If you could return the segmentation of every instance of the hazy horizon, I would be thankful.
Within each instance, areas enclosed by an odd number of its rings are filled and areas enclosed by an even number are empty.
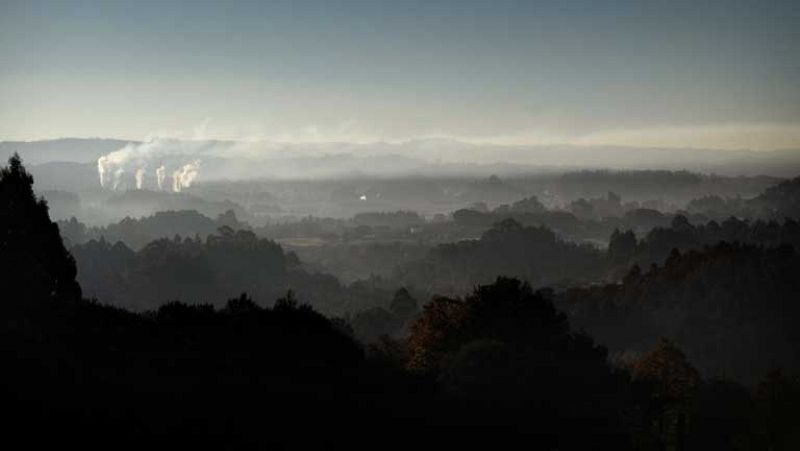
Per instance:
[[[518,448],[573,450],[800,450],[800,180],[800,4],[790,0],[0,0],[0,359],[5,441],[37,449],[212,449],[485,450]]]
[[[484,145],[557,145],[770,150],[800,148],[800,15],[789,1],[668,2],[659,4],[634,2],[420,2],[232,2],[67,2],[6,0],[0,24],[0,140],[38,140],[62,137],[110,137],[140,141],[155,137],[310,143],[335,142],[364,143],[443,138]]]
[[[77,140],[88,141],[113,141],[136,144],[161,140],[168,140],[188,142],[221,142],[308,147],[331,145],[399,145],[413,143],[423,143],[460,144],[472,146],[490,146],[512,148],[601,148],[680,150],[743,152],[779,152],[800,150],[800,141],[785,147],[763,148],[740,147],[736,148],[694,145],[658,145],[636,144],[595,144],[565,141],[542,143],[520,143],[479,139],[473,139],[442,135],[425,135],[394,139],[377,138],[362,140],[306,140],[296,141],[265,137],[215,137],[202,134],[191,134],[178,133],[174,134],[150,134],[137,138],[112,135],[70,135],[25,139],[0,139],[0,143],[35,143]]]

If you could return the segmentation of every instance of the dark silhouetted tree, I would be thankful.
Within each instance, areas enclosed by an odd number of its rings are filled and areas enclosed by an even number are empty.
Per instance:
[[[756,388],[756,398],[758,417],[758,425],[765,437],[765,448],[775,450],[793,450],[800,449],[800,396],[800,375],[787,373],[781,369],[776,368],[769,371]]]
[[[81,290],[76,280],[76,267],[72,257],[63,245],[57,225],[50,221],[46,202],[35,197],[33,190],[33,178],[24,167],[19,156],[15,154],[9,160],[8,166],[0,170],[0,277],[7,296],[18,301],[23,301],[30,298],[43,299],[80,300]]]
[[[633,380],[645,386],[650,393],[649,406],[649,417],[655,420],[658,440],[663,443],[672,443],[677,450],[685,447],[687,414],[690,402],[701,381],[699,372],[689,363],[685,355],[672,341],[662,338],[657,343],[654,349],[648,352],[632,363],[631,370]]]
[[[526,428],[569,429],[569,418],[591,418],[609,433],[617,425],[623,408],[620,399],[623,395],[616,376],[608,366],[606,349],[596,345],[588,334],[571,332],[566,316],[555,308],[547,292],[533,291],[529,285],[516,279],[499,277],[495,283],[476,287],[464,300],[439,298],[428,304],[412,327],[409,342],[409,367],[435,377],[447,392],[469,405],[475,403],[493,410],[501,406],[509,410],[493,411],[500,417],[514,408],[525,409],[531,417],[510,419],[505,421],[528,421]]]
[[[390,309],[392,313],[403,320],[405,320],[411,317],[417,312],[418,308],[417,300],[412,297],[406,288],[400,288],[395,293],[390,305]]]
[[[614,263],[627,263],[636,251],[637,241],[634,232],[630,230],[621,233],[618,229],[615,229],[610,238],[608,250],[609,256]]]

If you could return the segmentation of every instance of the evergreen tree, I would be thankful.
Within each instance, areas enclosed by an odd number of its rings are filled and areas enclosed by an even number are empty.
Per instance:
[[[0,281],[10,298],[20,301],[31,299],[47,299],[78,300],[81,296],[80,287],[75,279],[77,271],[74,260],[64,246],[57,225],[50,220],[46,202],[36,197],[33,190],[33,178],[24,167],[19,156],[15,154],[9,160],[8,166],[0,170]]]

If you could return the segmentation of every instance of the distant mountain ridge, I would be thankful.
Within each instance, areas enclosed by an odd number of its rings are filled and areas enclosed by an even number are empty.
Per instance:
[[[800,173],[800,148],[770,151],[675,148],[646,148],[611,146],[582,146],[562,145],[534,146],[478,144],[446,139],[424,139],[395,142],[354,143],[338,142],[300,144],[267,142],[203,141],[201,159],[215,162],[205,167],[204,172],[222,172],[213,178],[251,178],[255,176],[285,178],[307,177],[389,176],[425,173],[429,175],[482,174],[496,173],[503,174],[570,171],[584,169],[614,169],[633,170],[642,169],[685,170],[724,175],[767,175],[781,177],[793,177]],[[0,141],[0,158],[6,159],[17,151],[28,165],[33,166],[51,163],[80,163],[94,166],[98,158],[131,144],[137,146],[143,142],[95,138],[66,138],[46,141]],[[160,145],[161,156],[170,155],[170,143],[176,147],[175,154],[183,158],[191,157],[181,145],[192,140],[163,140]]]

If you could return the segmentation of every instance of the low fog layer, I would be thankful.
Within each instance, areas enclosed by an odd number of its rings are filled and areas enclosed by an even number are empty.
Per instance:
[[[479,145],[443,139],[371,143],[321,143],[295,144],[262,142],[154,139],[144,142],[96,139],[65,139],[52,141],[0,143],[0,157],[18,151],[37,180],[37,190],[48,199],[54,219],[77,218],[91,225],[104,225],[129,216],[135,218],[167,210],[194,210],[211,217],[231,210],[253,222],[292,221],[305,216],[345,218],[365,212],[409,210],[430,218],[483,202],[492,208],[533,195],[552,208],[563,208],[579,197],[591,198],[612,191],[627,201],[659,201],[672,212],[683,207],[694,198],[712,195],[727,197],[753,197],[783,178],[795,177],[800,169],[800,151],[789,150],[766,152],[715,150],[611,148],[569,146],[525,147]],[[641,172],[614,176],[617,171],[679,171],[671,174]],[[580,175],[580,171],[610,171],[591,175]]]
[[[445,139],[429,139],[398,142],[289,144],[272,142],[214,141],[155,139],[144,142],[128,142],[113,140],[86,140],[66,139],[53,141],[0,143],[0,157],[6,158],[16,150],[31,165],[62,163],[95,164],[97,185],[113,190],[142,189],[181,191],[197,180],[286,179],[344,178],[356,176],[401,177],[409,175],[482,175],[606,168],[687,170],[732,175],[756,175],[791,176],[800,165],[800,150],[762,151],[699,149],[677,149],[577,146],[516,146],[480,145]]]

